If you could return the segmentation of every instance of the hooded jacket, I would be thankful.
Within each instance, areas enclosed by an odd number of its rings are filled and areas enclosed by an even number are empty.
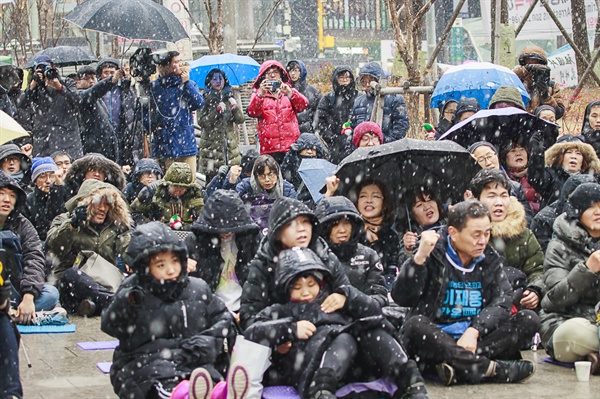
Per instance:
[[[530,97],[526,111],[533,114],[539,105],[549,105],[555,108],[556,112],[556,120],[560,119],[564,115],[565,105],[559,87],[551,80],[548,86],[548,98],[542,99],[533,81],[533,73],[528,70],[524,65],[526,58],[534,58],[543,63],[543,65],[547,65],[547,58],[543,49],[537,46],[532,45],[530,46],[525,46],[521,51],[519,55],[519,65],[513,69],[515,73],[523,83]]]
[[[291,86],[303,95],[308,101],[308,105],[305,110],[297,113],[297,117],[300,131],[301,134],[306,133],[314,133],[314,126],[316,123],[316,115],[318,106],[322,96],[321,92],[314,86],[309,84],[307,81],[307,70],[305,64],[300,60],[293,60],[287,63],[286,68],[290,68],[290,64],[294,63],[298,64],[300,71],[300,79],[296,82],[292,82],[290,79]]]
[[[373,298],[383,307],[388,305],[388,293],[383,276],[383,266],[377,253],[372,249],[358,242],[364,229],[364,223],[354,204],[347,198],[340,195],[321,199],[315,211],[322,227],[321,236],[326,242],[332,251],[338,258],[344,267],[350,283],[363,293]],[[349,242],[333,244],[329,236],[334,224],[342,218],[346,218],[352,224],[352,232]]]
[[[584,264],[591,254],[599,248],[599,241],[591,237],[577,219],[568,219],[565,214],[561,214],[556,220],[553,227],[554,235],[548,246],[544,263],[544,281],[547,291],[541,303],[542,309],[540,316],[542,321],[541,328],[542,337],[545,347],[552,346],[552,336],[557,327],[567,320],[576,317],[584,318],[594,324],[596,323],[596,312],[594,308],[600,300],[600,274],[591,272]]]
[[[110,119],[110,112],[102,97],[112,89],[115,85],[112,81],[112,77],[108,77],[98,82],[87,89],[79,89],[79,94],[80,100],[78,117],[84,154],[92,152],[99,153],[111,160],[116,162],[120,162],[119,145],[119,139]]]
[[[596,100],[589,103],[586,107],[583,120],[583,124],[581,132],[581,135],[585,138],[585,142],[591,145],[594,149],[597,155],[600,150],[600,130],[596,130],[591,127],[589,123],[589,116],[591,112],[592,107],[596,106],[600,106],[600,100]]]
[[[280,170],[276,186],[268,192],[261,187],[253,171],[250,177],[242,179],[239,183],[235,185],[235,191],[243,198],[254,195],[254,194],[263,193],[268,195],[274,198],[285,197],[296,199],[297,195],[293,185],[287,181],[283,179],[282,174]],[[224,187],[229,189],[232,186],[227,181]],[[280,195],[276,193],[281,193]]]
[[[239,135],[235,125],[244,123],[244,117],[241,103],[232,109],[228,99],[234,99],[228,79],[217,69],[213,69],[208,74],[205,81],[206,90],[203,95],[205,105],[199,112],[197,117],[198,123],[201,128],[199,158],[200,156],[199,171],[204,174],[214,175],[222,165],[239,165],[241,160],[239,145]],[[219,94],[210,87],[210,81],[215,73],[220,73],[225,77],[224,86]],[[225,105],[225,109],[222,114],[217,111],[217,107],[222,101]]]
[[[13,286],[20,292],[21,296],[27,293],[31,293],[36,299],[42,291],[46,276],[45,269],[45,259],[42,243],[32,223],[20,213],[25,206],[26,194],[12,178],[0,171],[0,188],[8,188],[15,192],[17,197],[14,209],[8,216],[2,228],[4,232],[11,232],[18,237],[22,249],[20,254],[21,258],[21,263],[23,268],[21,276],[13,276],[21,281],[13,280]]]
[[[282,83],[291,86],[289,75],[279,62],[272,60],[263,63],[260,68],[258,76],[254,84],[255,91],[251,97],[247,110],[249,116],[258,119],[258,137],[260,145],[260,154],[287,152],[292,144],[298,139],[300,132],[297,114],[308,107],[308,100],[297,90],[292,87],[292,95],[289,97],[280,91],[276,96],[270,93],[259,95],[260,84],[265,78],[264,73],[273,66],[281,70]]]
[[[247,280],[243,287],[240,312],[241,325],[244,330],[254,323],[256,315],[266,307],[286,299],[277,294],[275,287],[275,279],[276,259],[282,249],[278,238],[280,230],[287,224],[299,216],[309,216],[313,225],[311,239],[308,247],[317,255],[332,274],[332,285],[333,289],[350,284],[343,267],[338,259],[329,248],[324,240],[319,237],[319,224],[318,220],[308,207],[298,200],[283,198],[277,200],[272,207],[269,218],[269,232],[262,240],[256,255],[250,264]]]
[[[138,179],[145,173],[152,173],[156,174],[158,180],[162,179],[163,174],[159,164],[154,159],[148,158],[141,158],[136,164],[131,176],[131,181],[128,183],[123,191],[125,197],[130,204],[134,201],[141,190],[145,187]]]
[[[23,172],[23,176],[18,182],[19,186],[27,193],[31,192],[32,174],[31,168],[32,164],[30,157],[23,153],[21,149],[17,145],[13,144],[5,144],[0,146],[0,163],[4,159],[12,155],[16,155],[21,157],[21,172]]]
[[[452,267],[446,256],[448,231],[446,226],[440,232],[440,237],[433,251],[427,259],[424,265],[417,265],[412,257],[403,264],[393,287],[391,295],[395,303],[401,306],[412,308],[408,316],[421,315],[425,316],[435,323],[441,317],[441,308],[445,298],[447,286],[449,282],[449,274]],[[512,289],[502,266],[502,259],[493,248],[488,245],[484,251],[485,258],[474,267],[482,273],[482,302],[486,305],[477,316],[471,318],[471,326],[479,331],[481,335],[487,335],[509,320],[512,300]]]
[[[479,102],[474,98],[461,98],[457,105],[457,107],[452,119],[452,125],[455,125],[460,122],[460,118],[463,113],[468,112],[473,112],[477,113],[481,108]]]
[[[200,214],[204,205],[202,193],[188,165],[184,163],[174,162],[168,170],[162,180],[152,183],[142,189],[135,200],[131,205],[131,211],[142,215],[146,221],[160,221],[168,225],[170,224],[170,219],[175,215],[179,216],[184,229],[188,230],[193,222]],[[182,187],[186,187],[186,191],[181,197],[177,198],[173,197],[169,192],[169,185]]]
[[[371,326],[380,327],[386,323],[381,317],[381,311],[378,303],[352,286],[341,286],[334,290],[331,289],[332,277],[328,268],[306,249],[295,248],[281,253],[282,259],[277,262],[276,277],[276,288],[283,301],[263,309],[257,316],[257,321],[245,331],[245,337],[250,340],[274,348],[288,341],[293,343],[290,352],[285,356],[274,358],[274,368],[282,373],[284,380],[296,386],[302,398],[307,398],[308,387],[328,345],[334,337],[343,332],[351,330],[357,335]],[[322,276],[320,293],[312,302],[292,302],[289,297],[292,283],[298,278],[305,275]],[[333,292],[342,294],[347,298],[343,308],[331,313],[324,313],[320,307],[324,300]],[[316,326],[315,334],[306,340],[301,340],[296,337],[297,323],[301,320],[308,320]],[[297,251],[300,255],[294,256]]]
[[[387,95],[384,97],[383,116],[381,127],[384,137],[386,143],[398,140],[404,138],[409,128],[409,121],[405,101],[403,95]],[[365,121],[370,121],[373,110],[375,99],[373,89],[365,93],[358,96],[355,100],[350,118],[353,129],[361,123]],[[366,75],[374,77],[378,81],[384,76],[384,72],[380,65],[374,62],[370,62],[361,68],[359,75],[359,79]]]
[[[249,265],[258,250],[258,245],[260,241],[259,228],[249,216],[239,196],[234,191],[216,190],[207,202],[202,212],[192,225],[192,235],[188,235],[185,241],[188,251],[189,257],[197,262],[196,272],[192,272],[193,276],[201,278],[207,282],[213,293],[217,288],[224,265],[223,259],[221,255],[221,240],[218,234],[234,233],[236,246],[238,250],[235,271],[239,283],[243,286],[247,278]]]
[[[298,171],[302,163],[302,159],[309,158],[328,159],[328,154],[327,150],[318,136],[308,133],[302,133],[296,143],[293,144],[288,152],[285,156],[281,165],[281,172],[284,179],[292,184],[297,194],[297,198],[307,204],[309,207],[314,208],[314,202],[307,187],[303,183],[303,181]],[[305,149],[315,149],[317,154],[313,157],[300,156],[300,152]]]
[[[535,291],[541,299],[543,296],[544,290],[542,278],[543,276],[543,269],[544,255],[536,238],[533,234],[527,227],[524,208],[515,197],[510,197],[510,204],[508,208],[505,220],[498,222],[492,222],[492,229],[489,243],[499,254],[505,258],[504,266],[508,266],[513,267],[523,272],[527,277],[527,289]]]
[[[598,181],[591,175],[582,174],[577,174],[568,178],[564,184],[558,199],[541,210],[533,219],[530,226],[530,229],[538,241],[544,253],[546,252],[549,243],[552,238],[553,232],[553,224],[557,217],[564,212],[564,208],[569,197],[578,186],[584,183],[595,183]]]
[[[572,148],[578,149],[584,157],[585,162],[589,165],[588,170],[583,170],[579,173],[596,175],[600,173],[600,161],[591,145],[578,141],[559,141],[547,150],[544,155],[543,141],[540,134],[536,132],[531,139],[531,151],[528,166],[528,180],[531,185],[542,197],[540,205],[540,209],[542,209],[559,198],[563,185],[570,175],[560,164],[565,151]]]
[[[114,391],[121,398],[143,399],[147,397],[154,384],[169,379],[189,379],[194,368],[214,365],[216,359],[223,351],[223,343],[232,327],[232,318],[222,302],[213,296],[207,284],[200,279],[186,276],[186,247],[173,232],[160,223],[150,223],[135,230],[132,235],[131,246],[127,253],[128,262],[136,272],[122,283],[109,307],[103,311],[101,322],[102,331],[118,339],[120,345],[115,349],[110,376]],[[159,282],[145,272],[144,262],[150,255],[167,250],[176,252],[181,259],[182,271],[176,282],[165,282],[178,288],[167,298],[155,290]],[[171,355],[166,359],[165,351]]]
[[[110,184],[120,191],[124,189],[126,184],[126,179],[124,173],[119,165],[100,154],[94,153],[90,153],[72,163],[64,178],[64,182],[62,187],[63,191],[63,202],[65,202],[77,194],[80,187],[84,181],[86,172],[92,168],[96,168],[104,172],[105,176],[105,182]]]
[[[180,75],[165,75],[151,82],[151,94],[155,109],[152,114],[153,120],[152,126],[156,128],[152,147],[152,157],[160,159],[194,156],[198,154],[198,149],[195,138],[193,123],[193,112],[204,106],[204,101],[196,83],[190,80],[184,83]],[[144,122],[148,128],[148,115],[144,114]]]
[[[18,107],[26,109],[30,107],[33,114],[31,118],[33,143],[33,157],[46,157],[59,150],[65,151],[74,159],[80,158],[83,154],[81,137],[77,117],[79,110],[79,96],[74,81],[70,79],[59,78],[62,88],[61,92],[46,86],[37,86],[33,91],[28,87],[18,100]]]
[[[56,256],[58,263],[53,270],[57,279],[61,278],[63,273],[75,263],[76,258],[80,251],[87,250],[95,252],[113,264],[117,265],[117,257],[123,254],[129,244],[132,221],[128,206],[118,190],[110,184],[94,180],[86,180],[81,186],[77,195],[69,200],[65,205],[67,212],[61,214],[54,219],[47,234],[46,246]],[[90,222],[93,204],[99,203],[104,198],[111,205],[104,223],[100,225],[95,225]],[[71,224],[72,214],[78,206],[85,206],[87,210],[87,219],[81,226],[75,227]]]
[[[496,91],[490,100],[488,108],[492,109],[494,105],[500,102],[506,102],[514,105],[514,107],[524,110],[525,106],[520,93],[516,87],[508,86],[500,86]]]
[[[457,100],[452,99],[448,99],[441,102],[438,108],[440,117],[439,121],[438,126],[435,127],[435,140],[439,139],[444,133],[452,127],[452,122],[447,120],[444,115],[445,110],[447,106],[453,103],[459,104]]]
[[[355,99],[359,94],[357,90],[354,76],[352,70],[349,66],[338,66],[333,70],[331,78],[332,90],[321,98],[317,111],[317,130],[318,134],[325,142],[329,148],[331,162],[337,164],[341,162],[345,155],[345,149],[347,137],[341,134],[343,124],[350,121],[350,117]],[[343,73],[349,73],[351,78],[349,84],[345,86],[340,85],[337,81],[338,76]]]

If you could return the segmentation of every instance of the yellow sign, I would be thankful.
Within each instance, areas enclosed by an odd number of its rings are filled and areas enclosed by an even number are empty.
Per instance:
[[[327,35],[329,36],[324,36],[324,47],[327,48],[331,48],[335,47],[335,37],[333,36]]]

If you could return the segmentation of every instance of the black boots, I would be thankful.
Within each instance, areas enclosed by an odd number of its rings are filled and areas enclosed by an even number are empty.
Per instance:
[[[337,383],[338,385],[337,377],[334,370],[330,368],[320,368],[315,373],[312,382],[309,387],[309,399],[336,399],[335,393],[337,389]]]
[[[401,367],[398,371],[398,375],[394,379],[398,388],[393,397],[393,399],[429,399],[429,397],[425,385],[424,380],[414,360],[409,359],[406,364]]]

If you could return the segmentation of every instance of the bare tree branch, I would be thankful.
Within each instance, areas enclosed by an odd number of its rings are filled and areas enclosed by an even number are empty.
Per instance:
[[[253,52],[257,44],[260,39],[264,34],[266,32],[266,28],[269,24],[274,15],[276,10],[283,1],[284,0],[276,0],[274,5],[265,19],[261,24],[258,29],[255,38],[254,42],[248,54],[249,57]]]
[[[415,23],[419,23],[423,17],[429,10],[432,4],[433,5],[435,2],[435,0],[429,0],[415,15],[414,19]]]

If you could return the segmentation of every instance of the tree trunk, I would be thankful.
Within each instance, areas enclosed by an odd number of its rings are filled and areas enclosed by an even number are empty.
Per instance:
[[[596,49],[600,48],[600,0],[596,0],[597,16],[597,20],[595,36],[594,43],[594,49]]]
[[[585,5],[585,0],[571,0],[571,4],[572,14],[571,12],[573,35],[573,40],[579,48],[584,56],[584,58],[578,57],[576,52],[576,60],[578,79],[581,79],[582,76],[587,67],[586,60],[590,61],[591,57],[589,47],[589,43],[587,35],[587,25]],[[584,83],[584,87],[589,87],[593,86],[592,78],[587,78]]]

